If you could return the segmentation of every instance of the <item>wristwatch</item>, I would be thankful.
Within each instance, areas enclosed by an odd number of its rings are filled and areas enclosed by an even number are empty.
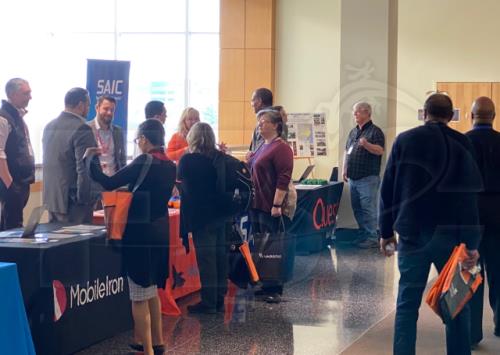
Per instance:
[[[273,207],[277,208],[281,208],[282,207],[281,203],[280,205],[276,204],[273,204]]]

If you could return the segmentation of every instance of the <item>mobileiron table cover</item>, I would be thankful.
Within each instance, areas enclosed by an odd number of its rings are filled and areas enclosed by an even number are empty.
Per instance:
[[[78,236],[47,243],[0,243],[0,261],[8,261],[17,263],[22,294],[37,355],[49,355],[70,354],[124,331],[132,329],[132,324],[127,279],[121,272],[121,254],[118,249],[106,243],[104,231],[96,231]],[[52,225],[40,225],[39,228],[49,232],[55,230]],[[0,355],[4,350],[0,348]]]
[[[28,323],[18,278],[16,264],[0,262],[0,284],[1,288],[0,297],[0,353],[5,354],[28,355],[35,354],[34,347]]]

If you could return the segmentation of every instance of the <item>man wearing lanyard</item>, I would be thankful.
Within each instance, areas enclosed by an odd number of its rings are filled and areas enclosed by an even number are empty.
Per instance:
[[[359,232],[358,237],[354,242],[359,248],[378,248],[377,215],[377,201],[380,182],[380,176],[381,158],[384,152],[385,140],[384,134],[380,128],[373,124],[371,117],[372,110],[370,105],[365,102],[358,102],[353,107],[353,114],[356,125],[349,134],[344,155],[343,172],[343,177],[344,181],[349,183],[351,198],[351,203],[354,215],[359,227]]]
[[[23,210],[27,203],[30,192],[30,186],[35,180],[35,168],[33,151],[29,136],[28,128],[22,117],[27,113],[26,107],[31,99],[31,88],[26,80],[19,78],[15,78],[8,81],[6,85],[7,101],[3,100],[0,110],[0,184],[1,218],[0,230],[4,230],[23,226]]]
[[[116,107],[116,100],[110,96],[102,96],[98,98],[95,108],[96,112],[96,117],[88,123],[92,130],[99,148],[101,149],[101,153],[99,157],[103,173],[109,176],[111,176],[126,165],[126,155],[123,135],[122,130],[119,126],[112,124]],[[97,183],[92,183],[92,198],[98,202],[102,189]]]
[[[495,107],[493,101],[486,97],[479,97],[472,105],[471,114],[473,122],[473,129],[465,134],[471,141],[476,153],[476,161],[483,179],[484,190],[478,196],[478,208],[480,224],[483,228],[483,234],[479,249],[481,266],[486,269],[486,274],[489,287],[489,301],[494,314],[494,334],[500,338],[500,265],[498,254],[500,247],[500,220],[498,210],[500,203],[500,133],[493,129],[493,121],[495,117]],[[484,285],[482,283],[470,301],[471,315],[471,344],[474,348],[483,338],[482,325]]]
[[[99,157],[102,169],[106,175],[111,176],[126,165],[126,155],[122,130],[119,126],[112,124],[113,119],[116,106],[116,101],[113,97],[107,96],[102,96],[98,98],[96,106],[96,117],[88,123],[92,130],[96,139],[98,146],[101,150],[101,154]]]

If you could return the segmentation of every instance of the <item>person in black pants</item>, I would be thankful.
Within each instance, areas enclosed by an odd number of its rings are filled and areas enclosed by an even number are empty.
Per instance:
[[[33,151],[30,140],[28,128],[23,117],[27,112],[26,108],[31,98],[31,88],[26,80],[19,78],[15,78],[8,81],[6,88],[7,100],[2,100],[0,111],[0,199],[1,209],[0,230],[6,230],[23,226],[23,210],[28,201],[30,193],[30,186],[35,180],[35,167]]]
[[[223,209],[218,198],[217,187],[217,172],[213,162],[217,154],[224,154],[216,149],[215,136],[211,127],[207,123],[199,122],[192,126],[186,138],[188,143],[188,153],[182,156],[178,164],[178,179],[181,183],[180,187],[181,201],[181,235],[185,239],[190,231],[192,233],[200,276],[201,286],[201,302],[187,307],[189,313],[204,313],[213,314],[224,309],[224,299],[227,289],[227,249],[225,237],[225,228],[226,218],[220,213]]]
[[[495,106],[491,99],[484,97],[480,97],[474,101],[471,111],[473,123],[473,129],[466,133],[475,148],[476,154],[476,160],[483,179],[484,191],[479,194],[478,201],[480,223],[483,227],[483,234],[479,250],[481,255],[480,262],[484,273],[485,268],[489,290],[489,301],[494,314],[494,334],[500,338],[500,260],[497,255],[500,248],[500,220],[498,210],[500,203],[500,132],[494,130],[492,126],[495,115]],[[470,302],[471,314],[471,343],[474,348],[483,338],[482,326],[484,291],[484,284],[481,284]]]
[[[418,313],[432,263],[441,271],[456,245],[462,243],[466,245],[468,256],[462,265],[467,268],[474,266],[479,257],[477,249],[480,241],[480,232],[477,205],[477,194],[482,188],[481,176],[474,159],[474,150],[468,138],[447,126],[453,115],[453,103],[447,95],[437,93],[430,96],[424,104],[425,124],[402,133],[395,140],[387,164],[381,188],[380,211],[381,250],[387,256],[394,254],[389,245],[398,246],[398,266],[400,273],[396,310],[393,354],[410,355],[415,354]],[[454,320],[446,324],[447,355],[470,355],[470,311],[467,303]],[[399,235],[397,240],[394,231]]]
[[[131,192],[139,179],[140,183],[133,195],[128,214],[126,227],[123,236],[121,245],[123,271],[127,274],[135,330],[135,343],[130,345],[134,350],[138,350],[150,355],[164,352],[161,311],[161,307],[156,288],[165,288],[169,270],[169,222],[167,205],[171,195],[176,176],[175,164],[166,157],[164,150],[164,128],[159,120],[147,120],[139,125],[137,137],[135,141],[142,153],[129,164],[111,176],[104,175],[97,154],[101,152],[99,148],[87,148],[84,157],[85,163],[89,170],[91,178],[98,183],[106,190],[114,190],[127,184]],[[140,179],[143,167],[150,158],[151,163],[141,184]]]

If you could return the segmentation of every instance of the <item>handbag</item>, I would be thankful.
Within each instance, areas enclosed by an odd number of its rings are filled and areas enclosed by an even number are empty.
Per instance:
[[[134,193],[142,183],[150,168],[152,161],[152,156],[147,153],[145,162],[143,165],[138,178],[131,192],[127,191],[106,191],[101,193],[104,212],[104,219],[107,232],[107,238],[111,240],[121,240],[128,221],[128,212]]]
[[[236,285],[240,288],[246,288],[249,283],[254,284],[259,281],[259,276],[255,265],[253,261],[248,242],[245,237],[243,232],[236,222],[232,224],[230,237],[229,260],[229,267],[228,278]]]
[[[436,314],[442,318],[443,322],[447,323],[454,319],[460,312],[476,291],[482,281],[482,277],[478,271],[473,273],[468,270],[462,270],[461,261],[465,259],[467,255],[465,243],[455,247],[449,259],[444,267],[441,271],[436,281],[429,291],[426,298],[426,302],[433,310]]]
[[[257,269],[259,276],[262,281],[272,281],[285,282],[291,279],[292,273],[290,261],[294,258],[294,245],[293,240],[287,237],[285,231],[284,222],[281,217],[278,230],[274,233],[267,232],[265,233],[254,233],[254,246],[253,259]]]

